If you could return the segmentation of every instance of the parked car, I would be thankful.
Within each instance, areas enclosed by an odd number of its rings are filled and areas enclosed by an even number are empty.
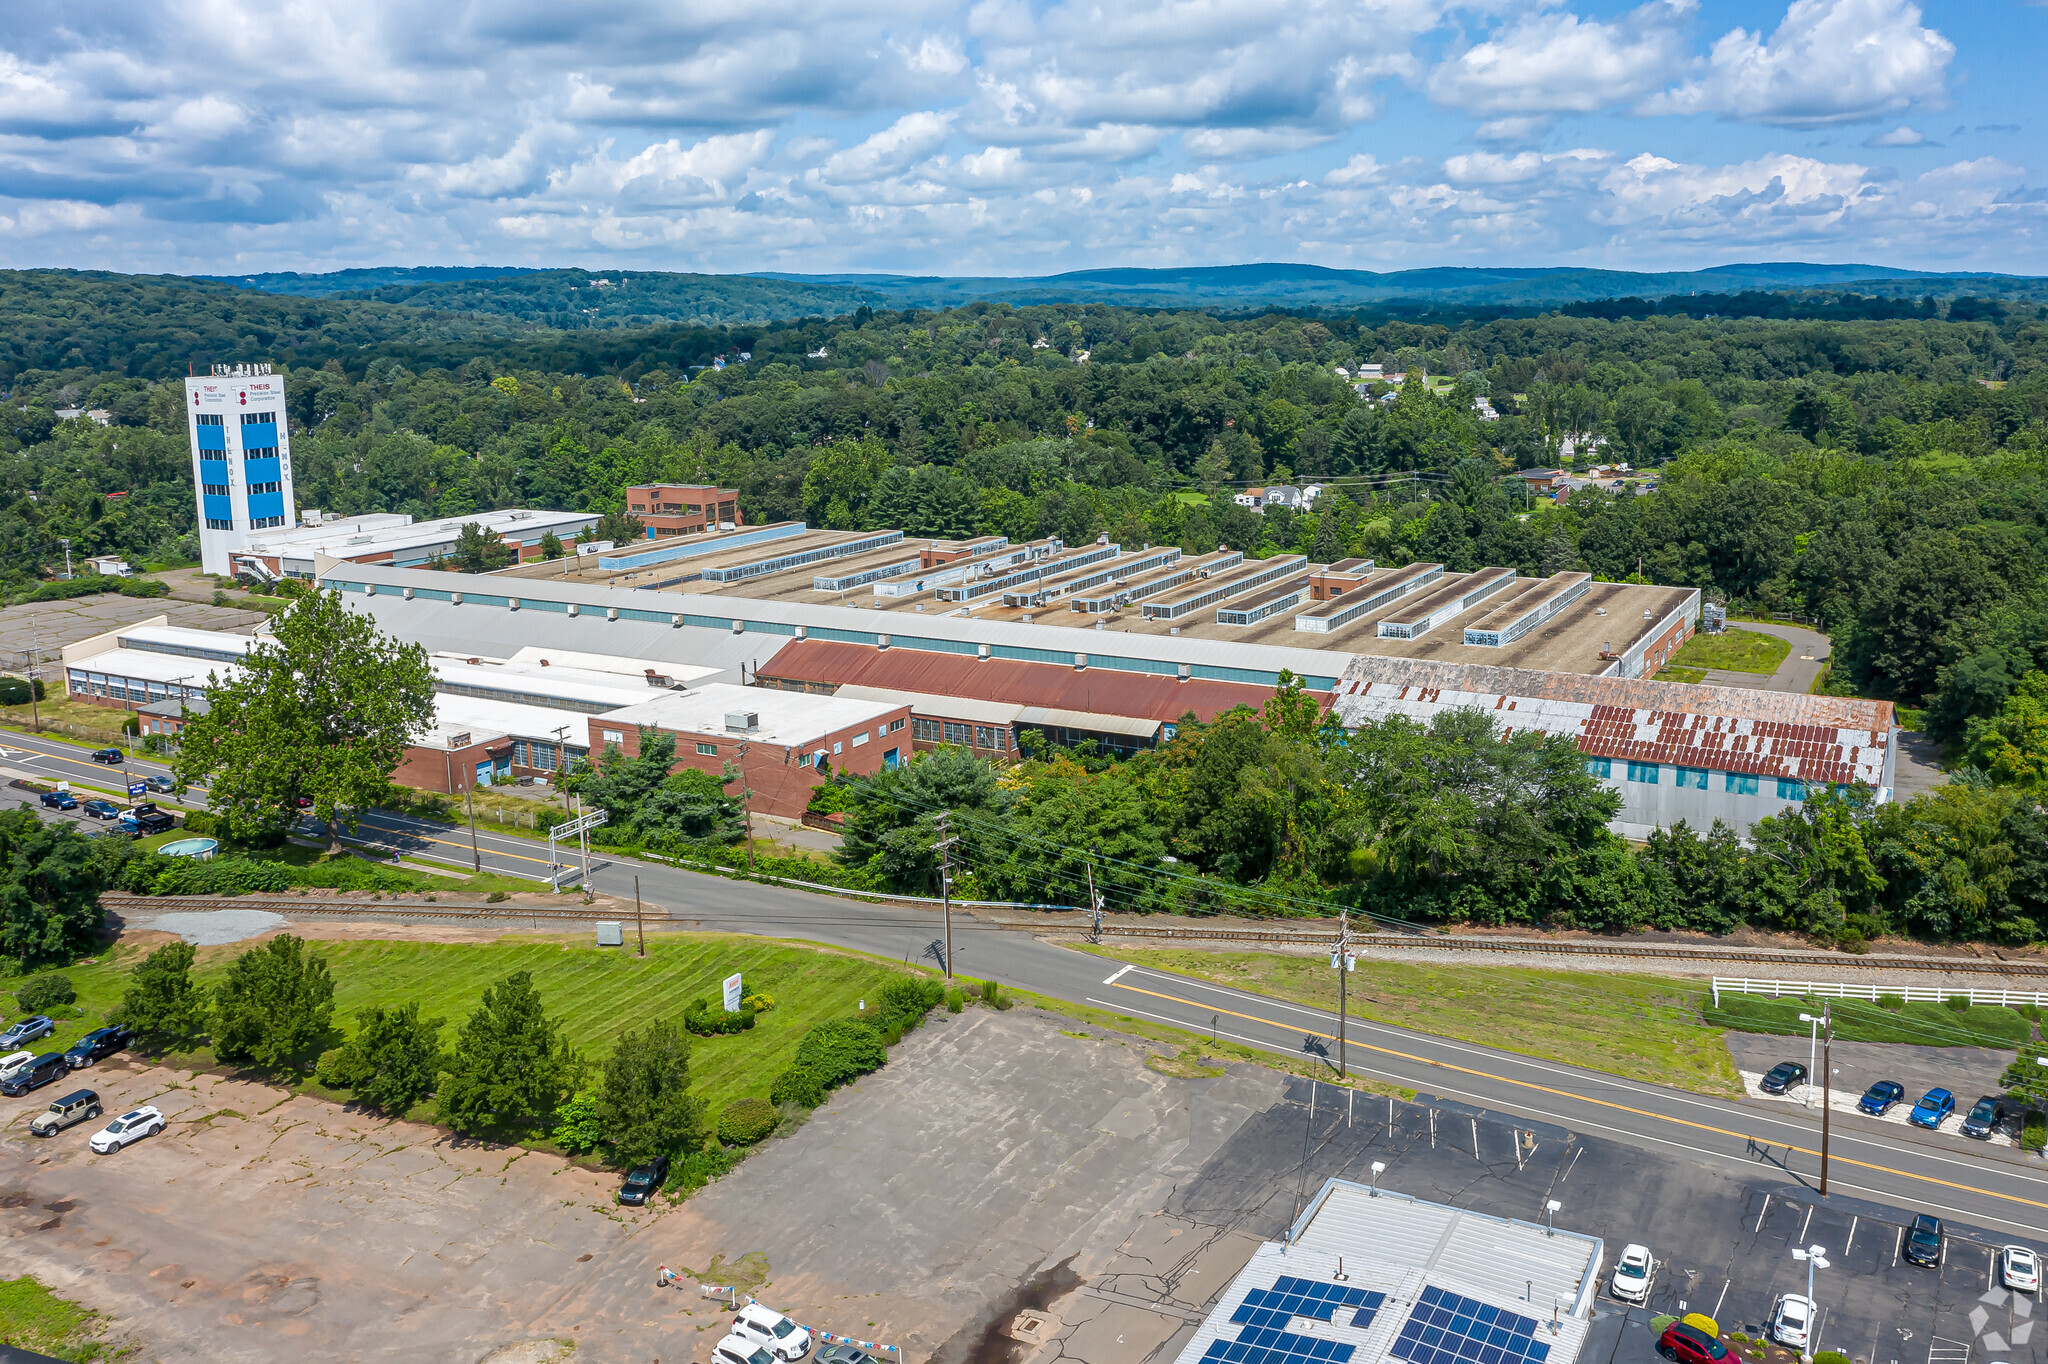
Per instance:
[[[164,794],[174,794],[177,788],[174,780],[168,776],[158,775],[150,775],[144,778],[144,784],[149,791]]]
[[[90,1149],[103,1154],[124,1149],[126,1145],[163,1130],[166,1120],[156,1107],[147,1105],[121,1115],[89,1139]]]
[[[1803,1353],[1806,1349],[1817,1313],[1816,1306],[1811,1299],[1799,1294],[1787,1294],[1779,1297],[1774,1307],[1768,1328],[1769,1336],[1780,1344]]]
[[[32,1134],[42,1137],[49,1137],[68,1127],[98,1118],[102,1112],[100,1100],[94,1090],[82,1089],[65,1095],[53,1101],[45,1112],[39,1114],[29,1122]]]
[[[1908,1116],[1908,1120],[1915,1125],[1932,1130],[1938,1129],[1955,1111],[1955,1099],[1947,1089],[1937,1088],[1929,1091],[1918,1101]]]
[[[0,1050],[15,1049],[30,1041],[41,1039],[55,1033],[55,1024],[48,1016],[38,1014],[22,1018],[0,1034]]]
[[[1658,1341],[1657,1350],[1662,1357],[1677,1364],[1722,1364],[1729,1358],[1729,1351],[1718,1339],[1697,1327],[1678,1321],[1667,1327]]]
[[[728,1335],[713,1348],[712,1357],[714,1364],[775,1364],[774,1356],[765,1348],[737,1335]]]
[[[1615,1298],[1629,1302],[1640,1303],[1645,1301],[1649,1292],[1655,1267],[1654,1259],[1646,1246],[1632,1243],[1624,1247],[1616,1264],[1611,1280],[1610,1291]]]
[[[35,1053],[27,1050],[18,1050],[0,1057],[0,1081],[3,1081],[35,1059]]]
[[[1779,1095],[1788,1093],[1792,1088],[1804,1084],[1807,1078],[1807,1067],[1800,1063],[1788,1061],[1780,1063],[1767,1072],[1759,1083],[1760,1090],[1766,1094]]]
[[[882,1364],[874,1356],[849,1343],[840,1343],[825,1346],[817,1355],[817,1364]]]
[[[2000,1280],[2006,1288],[2019,1292],[2036,1293],[2040,1290],[2041,1270],[2040,1257],[2029,1247],[2009,1244],[2001,1249],[1999,1261]]]
[[[1902,1254],[1906,1260],[1924,1266],[1937,1267],[1942,1263],[1945,1252],[1945,1235],[1941,1221],[1933,1216],[1922,1214],[1916,1216],[1906,1233],[1902,1248]]]
[[[1903,1099],[1905,1092],[1903,1085],[1894,1080],[1882,1080],[1872,1084],[1858,1102],[1859,1111],[1875,1116],[1882,1116]]]
[[[618,1202],[623,1205],[636,1206],[646,1205],[665,1178],[669,1168],[669,1157],[657,1156],[653,1161],[633,1168],[626,1177],[617,1195]]]
[[[119,765],[125,760],[125,752],[119,748],[104,748],[95,751],[90,755],[95,762],[108,765]]]
[[[1986,1141],[1996,1133],[2016,1126],[2021,1120],[2020,1106],[1997,1096],[1982,1096],[1971,1108],[1965,1118],[1960,1129],[1965,1136]]]
[[[91,818],[103,820],[112,820],[118,818],[121,812],[119,807],[108,801],[101,799],[85,801],[81,807],[84,814]]]
[[[97,1061],[129,1046],[133,1039],[133,1031],[124,1026],[114,1025],[93,1030],[80,1037],[65,1053],[67,1063],[73,1070],[88,1067]]]
[[[809,1331],[784,1315],[758,1303],[750,1303],[738,1311],[730,1335],[747,1339],[767,1348],[779,1361],[794,1361],[809,1353],[812,1343]]]
[[[53,790],[41,794],[40,801],[43,806],[60,810],[72,810],[78,808],[79,803],[69,791]]]
[[[39,1055],[0,1084],[0,1096],[19,1097],[63,1077],[70,1070],[62,1053],[52,1052]]]

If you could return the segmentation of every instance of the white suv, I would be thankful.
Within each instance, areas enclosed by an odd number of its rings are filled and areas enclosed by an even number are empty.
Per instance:
[[[91,1137],[88,1145],[97,1153],[108,1153],[122,1149],[131,1142],[163,1130],[166,1121],[160,1111],[152,1106],[145,1106],[121,1115]]]
[[[36,1058],[37,1052],[21,1050],[0,1057],[0,1080],[11,1078],[16,1072],[28,1068]]]
[[[793,1362],[809,1353],[812,1343],[809,1332],[787,1317],[758,1303],[751,1303],[739,1310],[732,1328],[732,1334],[766,1347],[776,1359]]]
[[[737,1334],[730,1334],[719,1342],[712,1352],[713,1364],[774,1364],[774,1357],[768,1350]]]

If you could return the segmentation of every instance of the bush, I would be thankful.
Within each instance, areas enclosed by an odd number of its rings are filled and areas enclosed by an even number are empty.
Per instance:
[[[756,993],[745,996],[742,1001],[743,1008],[750,1008],[756,1014],[768,1011],[775,1007],[775,1002],[772,997],[762,993]]]
[[[554,1139],[563,1149],[580,1154],[593,1150],[603,1142],[605,1134],[599,1115],[596,1094],[583,1090],[562,1104],[556,1109],[556,1124],[552,1133]]]
[[[1880,1007],[1888,1011],[1897,1012],[1904,1008],[1905,1002],[1903,996],[1895,994],[1884,994],[1879,996],[1877,1002]]]
[[[1835,1351],[1821,1351],[1814,1356],[1814,1364],[1852,1364],[1850,1358],[1845,1354]]]
[[[155,598],[168,596],[170,590],[167,585],[158,580],[145,578],[131,578],[120,580],[118,591],[120,595],[133,598]]]
[[[779,1120],[779,1115],[774,1105],[759,1098],[743,1098],[727,1105],[718,1120],[717,1133],[720,1141],[734,1145],[748,1145],[759,1141],[771,1134]]]
[[[35,680],[32,688],[30,682],[15,677],[0,677],[0,706],[28,705],[32,700],[39,701],[45,699],[45,689],[40,679]]]
[[[727,1173],[737,1164],[737,1156],[721,1148],[689,1153],[673,1165],[665,1188],[671,1201],[677,1201]]]
[[[728,1012],[720,1005],[714,1006],[710,1000],[699,998],[685,1010],[683,1025],[688,1032],[703,1037],[734,1034],[751,1029],[755,1023],[755,1011],[743,1002],[740,1011]]]
[[[787,1069],[776,1078],[771,1087],[770,1100],[775,1105],[791,1104],[804,1109],[815,1108],[825,1100],[826,1088],[814,1071],[805,1065],[797,1064]]]
[[[886,1064],[887,1050],[876,1028],[858,1019],[836,1019],[819,1023],[809,1030],[797,1046],[795,1063],[812,1071],[822,1086],[828,1090]]]
[[[2024,1115],[2021,1145],[2030,1149],[2039,1149],[2048,1144],[2048,1115],[2039,1109],[2028,1109]]]
[[[1966,1012],[1971,1006],[1968,995],[1951,995],[1944,1001],[1947,1008],[1958,1014]]]
[[[894,1029],[899,1034],[917,1026],[928,1012],[943,1001],[946,989],[940,980],[906,977],[888,982],[879,993],[879,1019],[884,1030]]]
[[[40,1013],[59,1006],[71,1004],[77,997],[75,987],[66,975],[52,972],[35,975],[17,989],[16,996],[20,1008],[26,1013]]]
[[[946,1003],[949,1013],[958,1015],[963,1012],[965,1004],[965,995],[962,990],[955,988],[946,992]]]

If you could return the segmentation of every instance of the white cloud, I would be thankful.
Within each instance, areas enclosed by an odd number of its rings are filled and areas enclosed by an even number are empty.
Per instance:
[[[855,145],[828,157],[817,174],[826,181],[840,183],[864,182],[899,174],[939,151],[951,130],[953,116],[949,113],[923,111],[904,115],[889,126]]]
[[[1426,88],[1436,102],[1480,115],[1591,112],[1640,98],[1661,86],[1680,72],[1685,58],[1685,32],[1697,0],[1654,0],[1610,23],[1587,20],[1568,12],[1529,12],[1487,40],[1470,46],[1431,71]]]
[[[1387,170],[1369,153],[1359,153],[1351,156],[1345,165],[1332,170],[1325,174],[1322,183],[1333,188],[1351,188],[1371,183],[1383,177]]]
[[[1767,42],[1760,32],[1734,29],[1714,43],[1704,75],[1642,102],[1643,113],[1706,114],[1787,127],[1811,127],[1876,118],[1918,105],[1937,106],[1944,101],[1946,72],[1957,51],[1953,43],[1936,30],[1921,25],[1921,8],[1909,0],[1794,0]]]
[[[1182,134],[1181,142],[1191,155],[1207,160],[1243,160],[1296,151],[1329,141],[1335,134],[1305,129],[1273,128],[1215,128],[1194,130]]]
[[[1929,141],[1924,135],[1909,126],[1901,125],[1885,133],[1874,135],[1863,143],[1864,147],[1877,148],[1899,148],[1926,145]]]

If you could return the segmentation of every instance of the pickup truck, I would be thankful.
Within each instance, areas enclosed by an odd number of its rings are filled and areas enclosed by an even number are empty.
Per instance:
[[[167,831],[175,827],[174,816],[160,810],[152,803],[145,802],[121,813],[119,822],[122,829],[133,837],[139,838]]]

